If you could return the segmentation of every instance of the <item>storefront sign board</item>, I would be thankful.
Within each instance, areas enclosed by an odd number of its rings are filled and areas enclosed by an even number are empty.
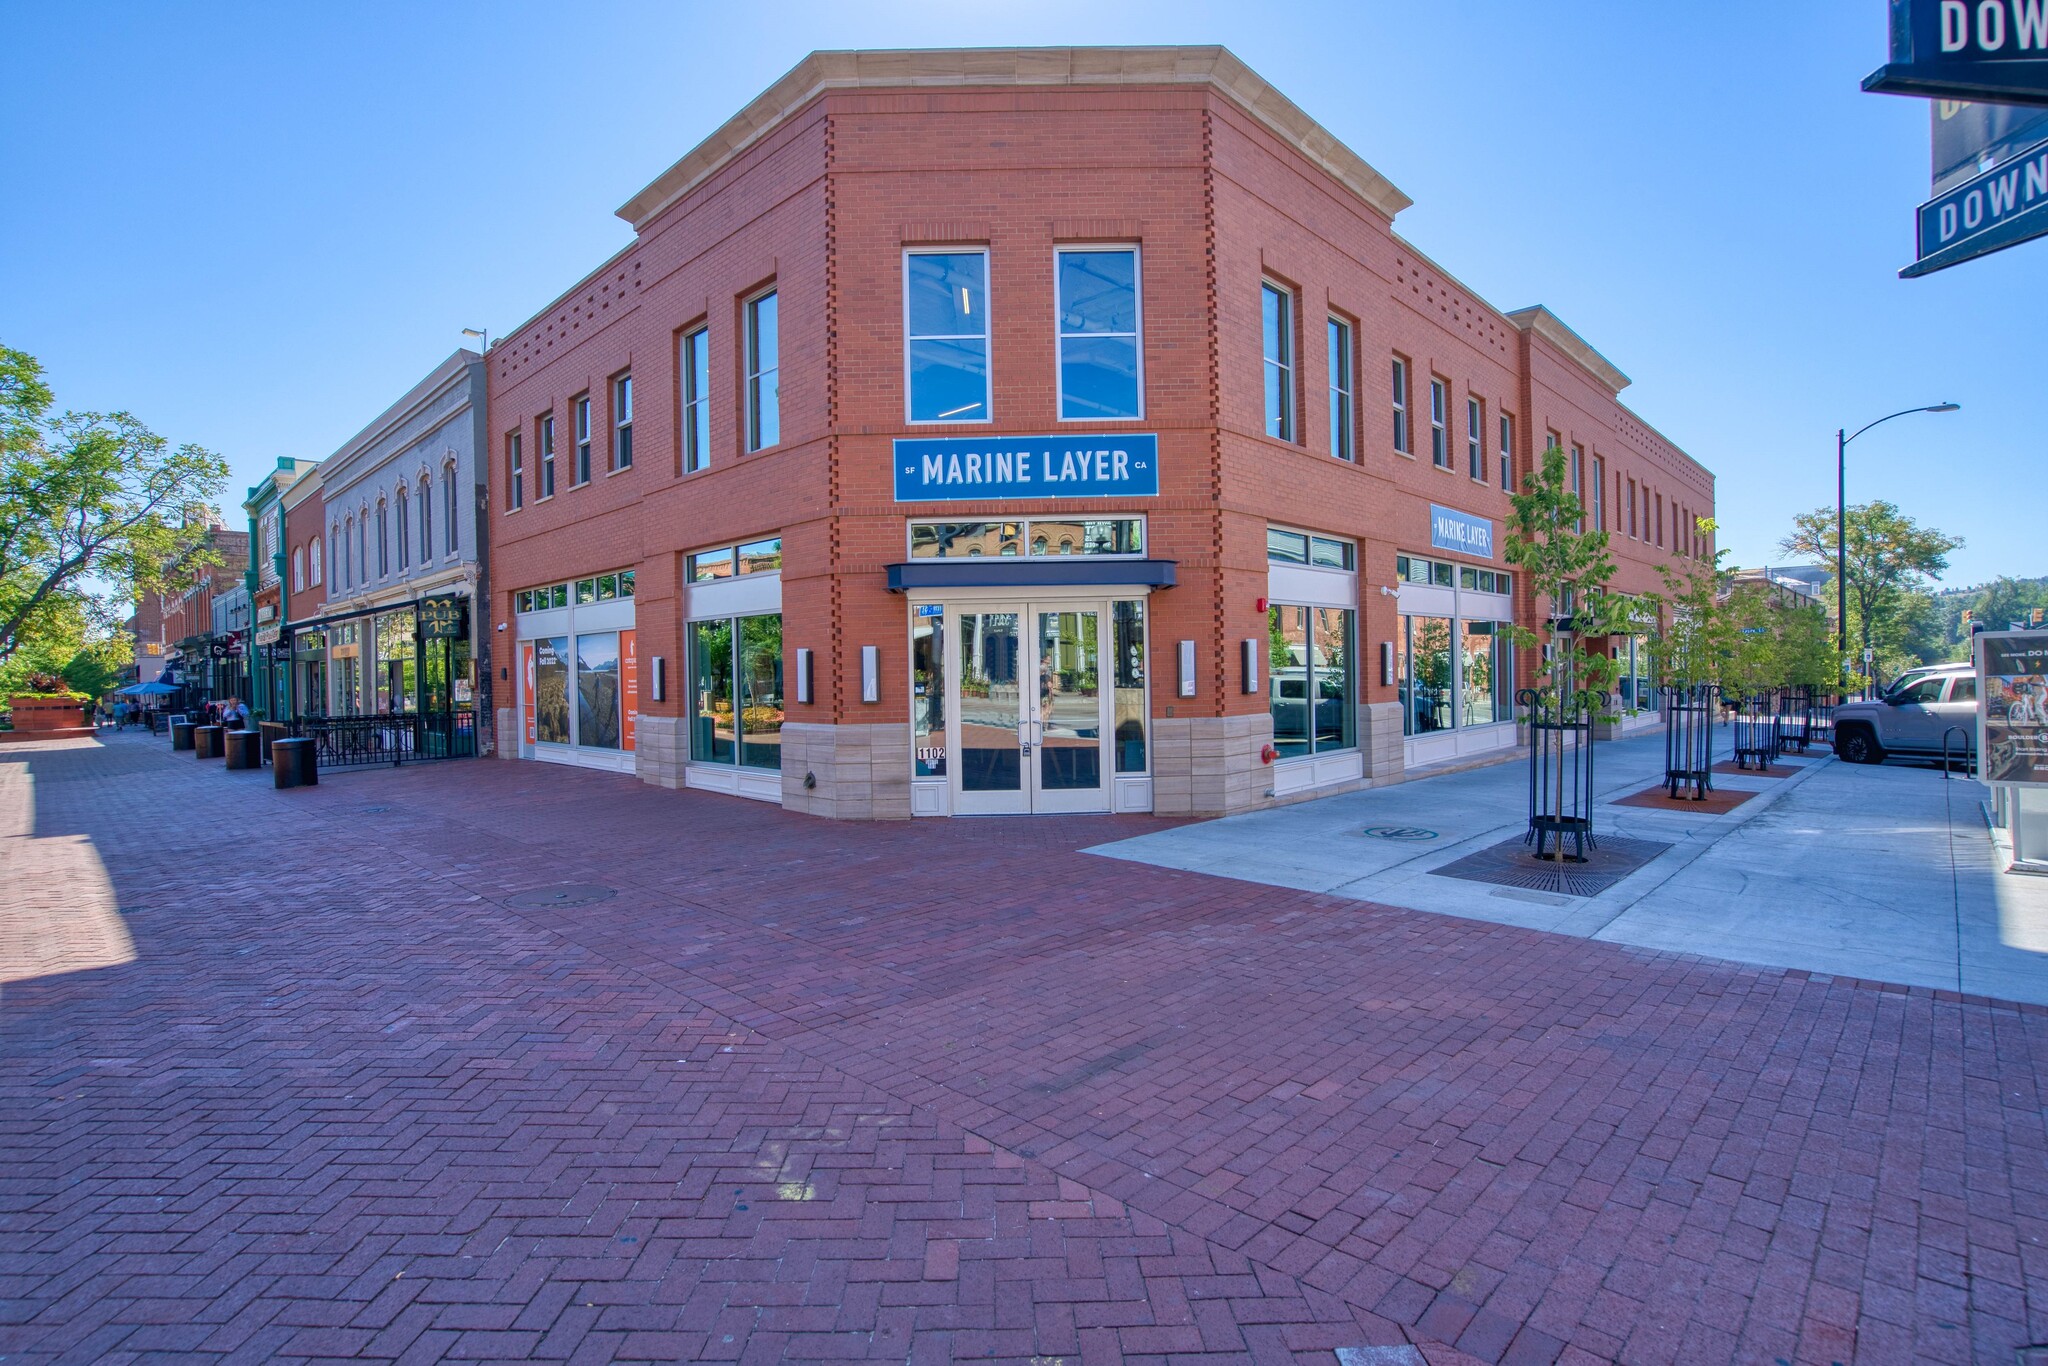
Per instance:
[[[1986,785],[2048,787],[2048,631],[1983,632],[1974,639],[1977,672],[1980,778]]]
[[[520,643],[521,697],[525,741],[529,746],[537,742],[536,705],[537,669],[534,643],[529,641]]]
[[[622,709],[621,732],[622,750],[629,753],[635,750],[635,735],[640,693],[637,653],[636,629],[624,629],[619,633],[620,645],[620,684],[622,695]]]
[[[1155,497],[1159,492],[1157,435],[1117,433],[1028,436],[987,436],[899,439],[894,442],[894,497],[897,502],[980,501],[1011,499]]]
[[[1430,504],[1430,531],[1432,548],[1490,559],[1493,555],[1493,524],[1491,520],[1477,517],[1440,505]]]

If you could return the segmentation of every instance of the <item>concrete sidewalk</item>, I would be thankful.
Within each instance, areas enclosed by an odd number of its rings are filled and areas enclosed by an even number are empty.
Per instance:
[[[1599,895],[1586,897],[1460,880],[1435,870],[1523,833],[1528,769],[1513,763],[1169,830],[1091,848],[1100,855],[1466,918],[1753,964],[1935,988],[2048,1005],[2048,880],[2002,873],[1982,816],[1983,788],[1963,778],[1945,782],[1933,766],[1850,767],[1815,749],[1788,778],[1716,773],[1716,789],[1756,793],[1728,814],[1711,816],[1615,805],[1662,780],[1662,736],[1600,744],[1596,751],[1596,828],[1603,834],[1670,844],[1669,849]],[[1715,752],[1729,753],[1724,731]]]

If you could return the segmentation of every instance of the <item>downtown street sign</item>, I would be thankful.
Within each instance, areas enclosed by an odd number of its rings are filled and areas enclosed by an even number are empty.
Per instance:
[[[1948,188],[1920,206],[1917,216],[1918,260],[1898,273],[1904,278],[1914,278],[2048,234],[2048,139],[2043,139],[2010,159]]]
[[[2048,105],[2048,0],[1891,0],[1889,62],[1863,80],[1867,92],[2012,104]]]

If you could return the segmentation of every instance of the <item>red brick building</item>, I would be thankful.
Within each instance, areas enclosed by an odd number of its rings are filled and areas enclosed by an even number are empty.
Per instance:
[[[1713,477],[1616,401],[1627,378],[1543,308],[1504,313],[1478,298],[1392,231],[1408,198],[1223,49],[1190,48],[815,53],[620,209],[636,240],[491,350],[493,624],[512,645],[501,753],[634,769],[647,781],[728,791],[848,818],[1038,810],[1226,811],[1400,776],[1415,765],[1514,743],[1513,690],[1527,668],[1495,628],[1534,609],[1502,558],[1507,493],[1552,437],[1575,458],[1592,512],[1614,531],[1623,592],[1656,588],[1655,563],[1688,548],[1685,518],[1712,515]]]

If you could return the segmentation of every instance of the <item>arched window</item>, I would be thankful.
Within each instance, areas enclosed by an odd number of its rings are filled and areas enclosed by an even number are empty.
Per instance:
[[[294,546],[291,553],[291,573],[292,591],[296,593],[304,590],[304,548]]]
[[[323,544],[320,538],[316,537],[310,542],[309,550],[310,586],[317,587],[323,583]]]
[[[459,542],[458,531],[458,512],[456,498],[456,466],[452,460],[444,464],[442,471],[442,483],[444,499],[444,552],[451,555],[457,552]]]
[[[433,537],[432,494],[429,476],[422,472],[418,487],[418,500],[420,508],[420,540],[421,560],[423,565],[431,562]]]
[[[367,538],[369,523],[369,511],[367,505],[361,505],[355,520],[355,541],[353,559],[353,572],[351,576],[351,586],[359,586],[366,582],[369,574],[369,558],[367,554]]]
[[[353,580],[352,550],[357,541],[357,529],[354,516],[347,519],[342,535],[339,563],[339,572],[336,577],[337,586],[346,592]]]
[[[388,509],[386,501],[381,496],[377,508],[378,551],[378,572],[380,577],[388,576],[390,572],[389,549],[389,528]]]
[[[398,567],[402,573],[408,567],[410,548],[408,505],[409,501],[408,491],[404,485],[400,485],[396,493],[396,518]]]

